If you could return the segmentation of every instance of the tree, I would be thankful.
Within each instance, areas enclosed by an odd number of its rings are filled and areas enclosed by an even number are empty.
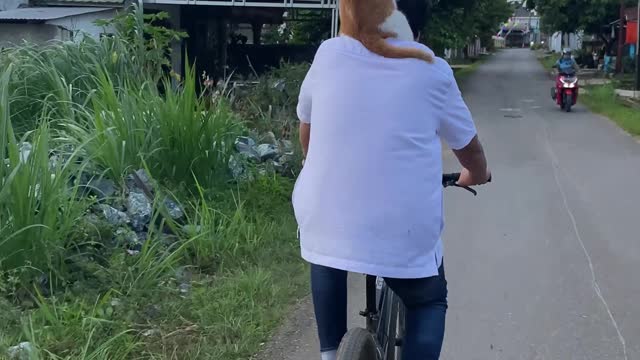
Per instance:
[[[430,4],[429,19],[425,33],[426,41],[439,55],[447,48],[461,48],[471,39],[478,36],[484,44],[491,44],[491,36],[497,32],[500,23],[504,21],[511,15],[513,10],[506,0],[445,0]]]
[[[528,0],[528,6],[535,9],[540,13],[544,27],[550,32],[560,31],[565,32],[575,32],[581,30],[592,33],[600,33],[602,27],[618,19],[620,2],[619,0]],[[626,4],[631,6],[636,4],[638,0],[626,0]]]
[[[582,30],[586,32],[599,36],[605,43],[608,50],[613,44],[614,39],[609,39],[607,35],[608,31],[607,25],[619,19],[620,0],[528,0],[528,6],[537,10],[540,14],[542,18],[543,29],[547,32],[552,33],[558,31],[565,33],[570,33]],[[637,0],[625,0],[626,5],[636,5]]]

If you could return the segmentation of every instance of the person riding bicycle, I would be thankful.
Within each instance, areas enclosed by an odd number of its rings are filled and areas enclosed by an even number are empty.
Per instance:
[[[442,139],[451,148],[462,166],[459,185],[470,186],[486,183],[490,177],[486,159],[470,112],[462,97],[451,68],[444,60],[435,57],[432,63],[416,59],[390,59],[373,53],[355,38],[342,34],[321,44],[301,87],[297,109],[300,125],[300,140],[305,158],[304,166],[296,183],[292,199],[299,228],[302,257],[311,264],[311,286],[322,360],[335,360],[338,347],[347,330],[347,272],[381,276],[406,306],[406,337],[403,343],[403,360],[438,360],[442,347],[447,307],[447,283],[444,275],[442,232],[443,228]],[[398,7],[405,11],[416,40],[425,24],[426,0],[400,0]],[[415,41],[388,39],[395,46],[409,47],[434,54],[429,48]]]
[[[562,57],[558,60],[554,66],[558,71],[559,75],[565,74],[566,75],[573,75],[579,71],[579,67],[572,55],[571,49],[563,49]]]

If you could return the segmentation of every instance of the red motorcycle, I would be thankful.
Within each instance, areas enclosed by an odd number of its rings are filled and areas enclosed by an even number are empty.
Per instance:
[[[574,74],[566,74],[560,73],[556,78],[556,85],[552,92],[552,97],[561,108],[567,112],[571,112],[572,107],[577,103],[579,87],[578,82],[578,77]]]

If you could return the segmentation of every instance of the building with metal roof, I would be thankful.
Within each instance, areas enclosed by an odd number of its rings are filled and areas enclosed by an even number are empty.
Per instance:
[[[82,15],[102,12],[107,11],[112,11],[112,8],[84,7],[28,7],[26,8],[21,8],[0,12],[0,23],[7,23],[14,22],[18,23],[23,22],[43,22]]]
[[[31,7],[9,10],[0,12],[0,48],[22,43],[25,41],[38,44],[54,40],[64,41],[73,39],[85,35],[98,37],[105,29],[96,25],[96,20],[113,18],[116,9],[103,7]]]

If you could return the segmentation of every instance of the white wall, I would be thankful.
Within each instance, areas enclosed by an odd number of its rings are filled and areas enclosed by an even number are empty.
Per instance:
[[[19,8],[20,5],[27,5],[28,0],[0,0],[0,11],[12,10],[15,9]]]
[[[104,20],[113,18],[115,14],[115,9],[98,12],[68,17],[47,21],[47,24],[58,26],[73,32],[74,34],[74,39],[80,40],[83,34],[96,38],[98,38],[105,30],[101,27],[94,24],[95,20]],[[111,30],[107,29],[107,33]]]
[[[581,49],[582,45],[582,41],[583,33],[576,34],[574,33],[568,34],[564,34],[565,38],[568,38],[568,44],[563,46],[562,32],[556,32],[550,37],[549,44],[550,50],[557,52],[561,52],[565,48],[569,48],[573,50]]]

